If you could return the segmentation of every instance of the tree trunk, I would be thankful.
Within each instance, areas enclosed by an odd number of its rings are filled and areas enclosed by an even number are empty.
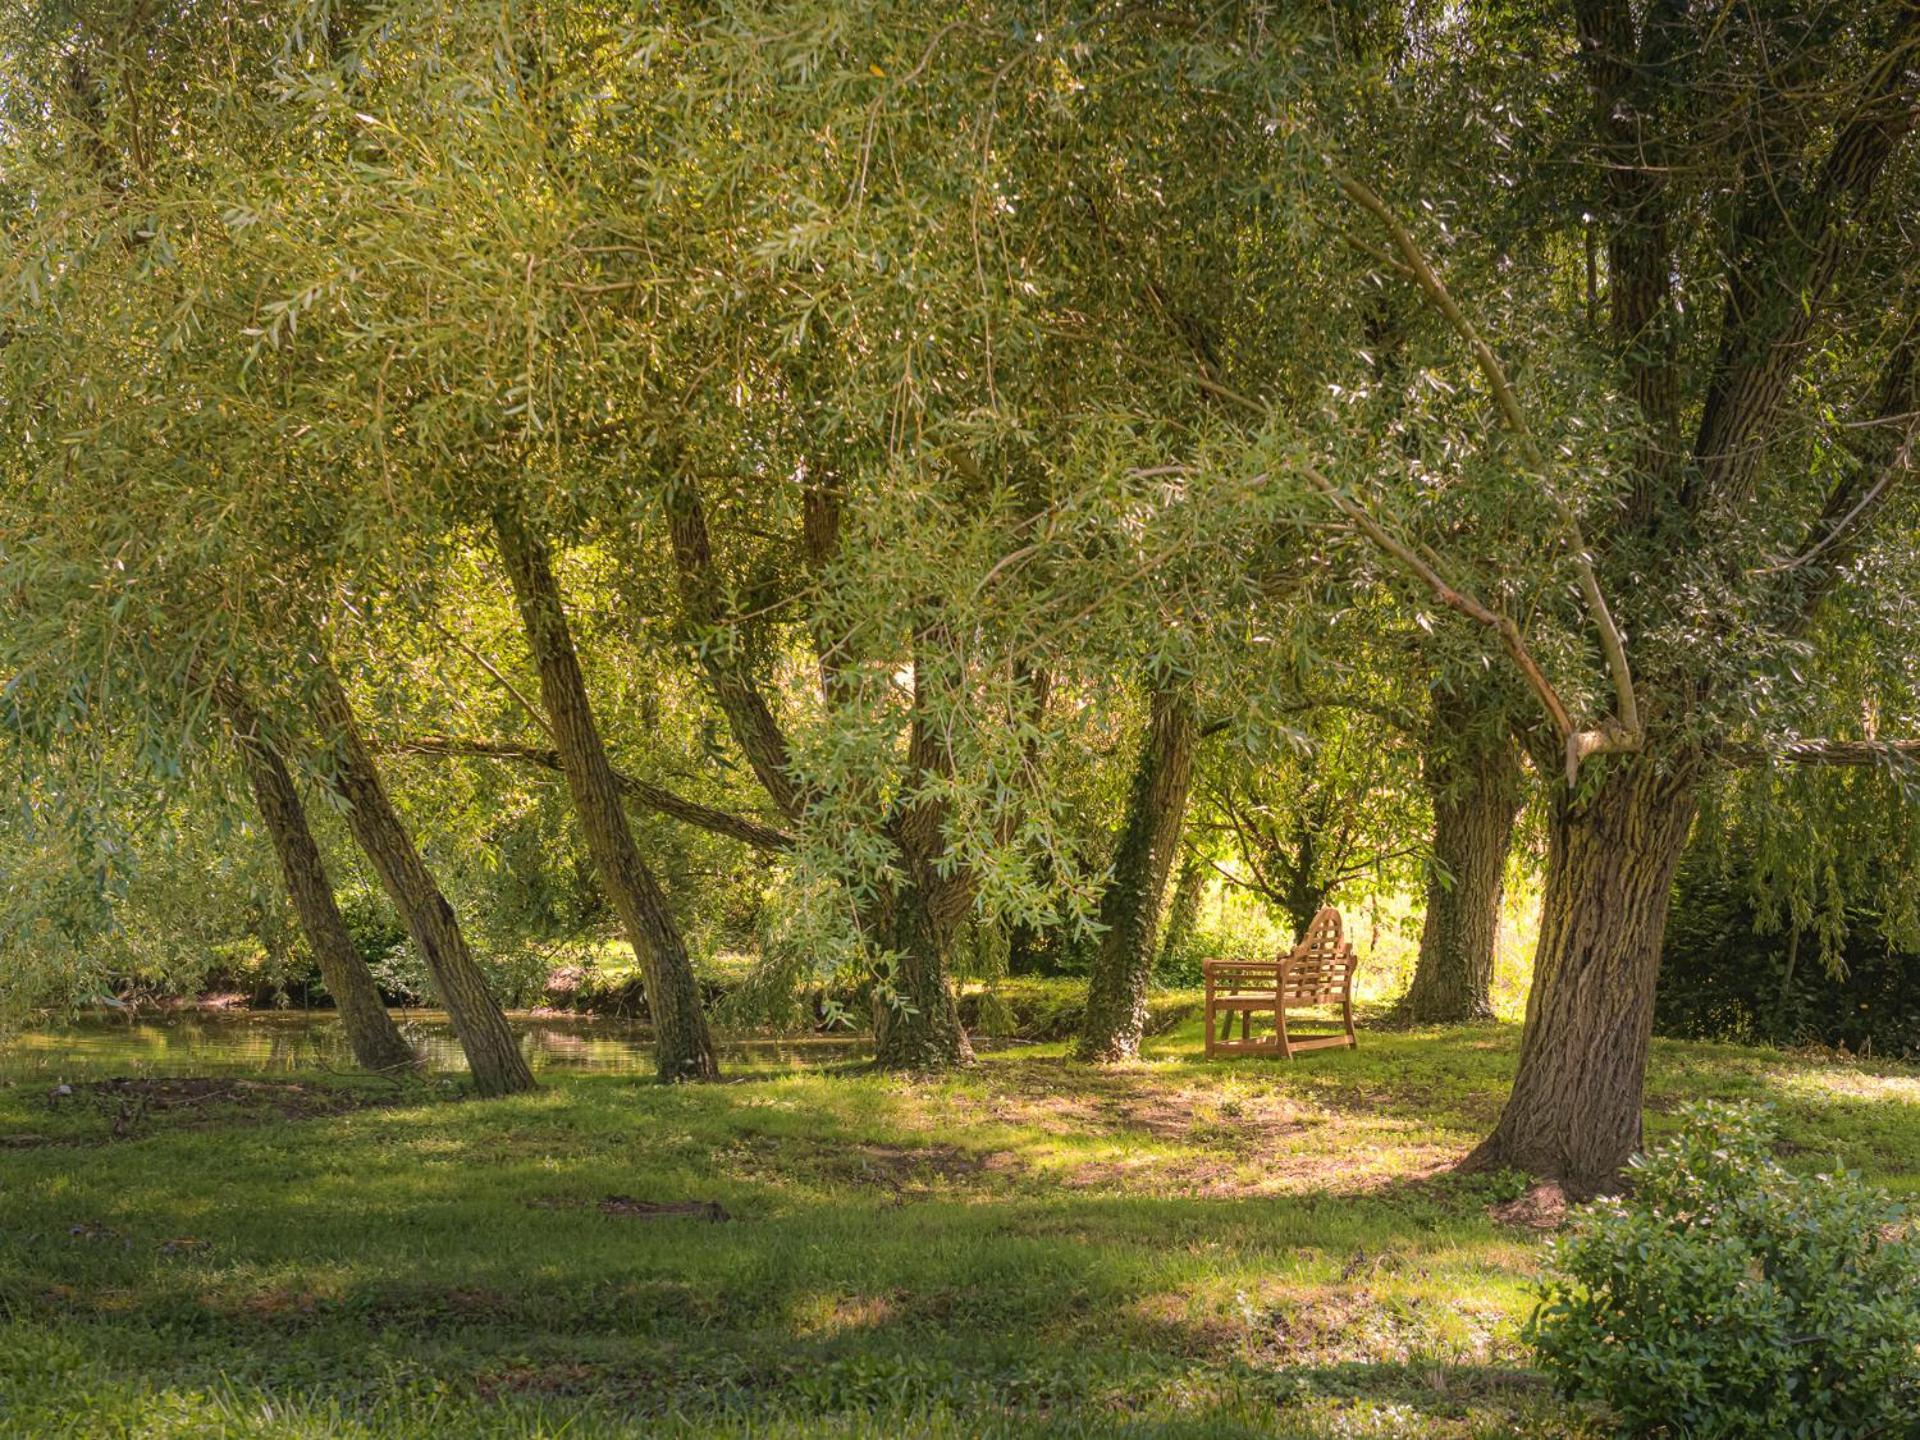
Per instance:
[[[682,477],[671,490],[666,507],[679,591],[687,618],[696,633],[698,658],[735,739],[767,794],[784,818],[795,821],[804,809],[803,799],[793,780],[785,734],[757,685],[736,654],[722,647],[732,645],[722,579],[716,567],[702,501],[692,477]]]
[[[1188,853],[1177,874],[1172,898],[1168,906],[1166,926],[1160,953],[1159,969],[1165,973],[1178,963],[1196,928],[1206,883],[1206,867],[1198,856]]]
[[[1641,1146],[1643,1085],[1662,939],[1675,872],[1695,813],[1698,769],[1690,757],[1665,766],[1644,753],[1615,762],[1592,795],[1576,803],[1564,792],[1555,803],[1531,996],[1514,1087],[1493,1133],[1464,1163],[1470,1169],[1510,1166],[1558,1182],[1580,1197],[1611,1188],[1624,1164]]]
[[[328,783],[346,804],[346,820],[424,958],[467,1060],[477,1091],[484,1096],[499,1096],[535,1088],[533,1078],[511,1029],[472,958],[454,912],[423,863],[390,800],[356,724],[347,697],[330,670],[322,670],[316,710],[330,765]]]
[[[1100,920],[1104,928],[1091,973],[1087,1008],[1078,1047],[1080,1058],[1099,1062],[1135,1058],[1143,1035],[1155,953],[1154,944],[1164,890],[1185,818],[1196,729],[1189,695],[1183,686],[1153,690],[1148,736],[1137,761],[1128,808],[1117,847],[1113,874],[1101,898]]]
[[[1506,860],[1521,796],[1521,773],[1515,748],[1504,733],[1481,736],[1445,732],[1438,717],[1427,757],[1427,780],[1434,808],[1434,862],[1429,871],[1422,936],[1415,976],[1400,1008],[1405,1018],[1422,1023],[1446,1023],[1493,1018],[1491,988]]]
[[[221,681],[216,697],[229,719],[258,810],[271,839],[304,934],[334,1003],[356,1064],[367,1070],[388,1073],[419,1068],[420,1059],[401,1035],[385,1007],[371,972],[355,946],[337,907],[333,890],[291,774],[263,729],[258,715],[232,681]]]
[[[949,864],[946,832],[948,807],[938,788],[954,773],[947,717],[937,710],[937,697],[951,694],[960,682],[961,663],[944,622],[937,613],[916,625],[913,664],[913,711],[908,738],[907,789],[901,808],[885,825],[906,874],[891,898],[887,931],[894,954],[893,1003],[878,995],[875,1019],[876,1063],[884,1068],[931,1069],[970,1064],[974,1056],[959,1017],[950,977],[954,940],[973,906],[976,879],[966,867]]]
[[[1296,946],[1304,939],[1314,918],[1325,905],[1328,893],[1326,887],[1319,885],[1312,879],[1309,870],[1297,873],[1288,886],[1284,899],[1283,907],[1293,927],[1293,942]]]
[[[950,977],[954,938],[958,931],[957,916],[945,912],[957,909],[963,917],[968,901],[951,893],[951,881],[935,880],[932,894],[917,884],[908,883],[893,897],[890,933],[895,959],[891,977],[893,995],[875,998],[875,1061],[880,1068],[900,1070],[938,1070],[971,1064],[975,1057],[960,1017]]]
[[[496,533],[539,674],[542,696],[568,788],[598,871],[641,963],[655,1035],[657,1071],[663,1081],[716,1079],[719,1069],[687,950],[657,880],[639,852],[621,802],[620,787],[594,719],[545,541],[528,531],[519,517],[503,509],[495,514]]]

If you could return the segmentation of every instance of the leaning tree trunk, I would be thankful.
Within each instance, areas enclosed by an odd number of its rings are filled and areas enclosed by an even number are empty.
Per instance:
[[[1590,796],[1577,802],[1562,793],[1550,822],[1550,846],[1532,988],[1516,1081],[1494,1131],[1465,1162],[1467,1169],[1508,1166],[1557,1181],[1581,1197],[1613,1187],[1624,1164],[1641,1146],[1643,1086],[1661,947],[1673,879],[1696,809],[1697,770],[1690,758],[1664,765],[1655,756],[1639,755],[1618,762]]]
[[[1129,803],[1116,851],[1113,874],[1103,894],[1099,917],[1104,929],[1092,969],[1087,1006],[1077,1051],[1082,1059],[1113,1062],[1137,1056],[1145,1024],[1155,954],[1154,943],[1164,889],[1185,818],[1196,730],[1190,697],[1183,686],[1154,689],[1148,735],[1136,765]]]
[[[217,698],[228,717],[256,804],[274,847],[300,924],[334,1003],[356,1063],[366,1070],[390,1073],[419,1067],[420,1059],[399,1032],[385,1006],[371,972],[355,946],[338,909],[331,884],[293,780],[279,752],[264,733],[258,715],[232,681],[222,681]]]
[[[1515,749],[1505,733],[1485,737],[1439,736],[1429,750],[1427,779],[1434,809],[1433,856],[1426,888],[1426,907],[1416,973],[1399,1009],[1406,1018],[1421,1023],[1446,1023],[1493,1018],[1492,981],[1506,860],[1521,796],[1521,774]]]
[[[476,1089],[484,1096],[499,1096],[535,1088],[531,1072],[502,1011],[473,960],[453,910],[422,861],[387,794],[354,719],[347,697],[330,671],[322,671],[316,709],[330,764],[328,782],[345,803],[347,823],[401,916],[411,938],[425,960],[467,1060]]]
[[[527,529],[519,517],[503,509],[495,515],[495,529],[539,675],[541,692],[568,787],[596,866],[642,966],[656,1039],[656,1068],[662,1081],[704,1080],[718,1077],[717,1061],[688,953],[662,890],[636,845],[622,804],[619,785],[593,715],[546,543]]]

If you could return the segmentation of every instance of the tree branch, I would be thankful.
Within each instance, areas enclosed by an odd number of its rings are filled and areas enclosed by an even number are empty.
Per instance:
[[[537,705],[496,666],[480,652],[452,632],[436,618],[429,617],[429,622],[441,636],[469,657],[500,685],[532,720],[551,737],[553,733],[553,725],[543,708]]]
[[[790,821],[801,815],[806,800],[791,776],[791,757],[784,731],[755,680],[736,652],[724,582],[715,560],[701,496],[693,475],[677,476],[668,493],[665,504],[678,590],[685,614],[698,639],[698,657],[733,736],[778,812]]]
[[[1309,482],[1381,549],[1427,585],[1441,603],[1498,634],[1503,647],[1547,711],[1564,743],[1569,783],[1576,777],[1580,761],[1593,754],[1637,750],[1641,740],[1637,733],[1624,731],[1614,722],[1589,731],[1577,728],[1563,700],[1527,647],[1518,625],[1507,615],[1494,611],[1474,596],[1449,584],[1429,562],[1385,529],[1365,509],[1339,491],[1334,483],[1312,466],[1301,467]]]
[[[795,846],[794,836],[751,819],[704,805],[618,770],[613,774],[623,796],[643,808],[674,818],[709,832],[726,836],[763,850],[786,851]],[[555,749],[502,741],[427,735],[399,741],[383,747],[392,754],[508,760],[558,772],[563,766]]]
[[[1383,226],[1423,292],[1467,346],[1488,381],[1509,430],[1514,434],[1558,515],[1572,549],[1578,583],[1605,656],[1615,695],[1616,715],[1580,735],[1563,708],[1554,718],[1567,738],[1567,761],[1570,780],[1584,756],[1608,750],[1638,750],[1643,730],[1625,642],[1599,584],[1577,513],[1547,479],[1547,465],[1514,389],[1496,354],[1457,304],[1407,228],[1376,192],[1335,165],[1331,173],[1343,194],[1374,216]]]
[[[1879,378],[1873,417],[1864,423],[1866,435],[1853,449],[1853,464],[1831,490],[1813,527],[1814,538],[1797,556],[1760,572],[1792,575],[1825,556],[1827,561],[1798,598],[1798,618],[1803,625],[1838,578],[1842,564],[1857,545],[1858,538],[1895,489],[1912,475],[1916,441],[1920,441],[1920,366],[1916,366],[1916,349],[1920,347],[1920,311],[1915,312],[1889,355]]]
[[[1746,495],[1763,456],[1770,427],[1787,400],[1790,380],[1798,369],[1856,230],[1848,222],[1865,208],[1877,180],[1914,124],[1917,110],[1912,60],[1920,48],[1920,6],[1901,6],[1900,21],[1800,205],[1789,214],[1772,191],[1754,199],[1734,229],[1740,245],[1728,263],[1718,353],[1693,448],[1696,466],[1685,501],[1735,503]]]
[[[1736,766],[1755,767],[1776,762],[1793,764],[1859,768],[1920,760],[1920,740],[1844,740],[1815,738],[1791,741],[1775,746],[1744,742],[1733,742],[1722,746],[1718,752],[1721,758]]]

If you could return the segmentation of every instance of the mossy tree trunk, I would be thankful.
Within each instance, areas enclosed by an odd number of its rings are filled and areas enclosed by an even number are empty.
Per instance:
[[[716,1079],[718,1065],[687,949],[658,882],[636,845],[622,802],[619,785],[594,718],[547,544],[512,510],[502,509],[495,514],[495,530],[539,676],[542,697],[570,794],[597,869],[642,966],[655,1035],[657,1072],[664,1081]]]
[[[344,691],[330,671],[322,671],[315,705],[331,787],[344,803],[347,822],[429,968],[437,992],[468,1061],[475,1088],[482,1096],[501,1096],[535,1088],[532,1074],[502,1011],[473,960],[453,910],[425,866],[390,799],[360,733]]]
[[[1194,936],[1205,891],[1206,864],[1199,856],[1188,852],[1177,871],[1172,898],[1169,903],[1160,954],[1159,968],[1164,972],[1177,964]]]
[[[1507,856],[1520,803],[1522,775],[1516,750],[1505,730],[1478,731],[1470,728],[1470,717],[1437,709],[1426,757],[1426,778],[1434,811],[1433,855],[1426,886],[1426,906],[1416,973],[1400,1008],[1404,1017],[1420,1023],[1450,1023],[1493,1018],[1492,980]]]
[[[301,927],[333,1001],[356,1063],[366,1070],[388,1073],[419,1068],[420,1059],[401,1035],[384,1004],[371,971],[355,947],[339,911],[327,872],[290,771],[251,704],[233,681],[223,678],[216,687],[216,698],[229,721],[255,803],[273,845]]]
[[[1078,1046],[1080,1058],[1102,1062],[1135,1058],[1144,1032],[1161,900],[1185,819],[1196,733],[1191,698],[1184,684],[1157,686],[1152,693],[1149,728],[1136,764],[1128,807],[1116,849],[1112,876],[1103,894],[1099,918],[1104,928],[1092,968],[1087,1007]]]
[[[975,1056],[960,1017],[951,977],[955,941],[971,903],[971,892],[948,877],[935,877],[930,888],[909,882],[893,895],[888,927],[894,961],[887,983],[891,993],[877,996],[875,1010],[875,1061],[880,1068],[900,1070],[938,1070],[971,1064]]]
[[[1613,1186],[1626,1162],[1641,1146],[1644,1075],[1652,1022],[1655,985],[1673,878],[1695,814],[1698,784],[1695,763],[1685,758],[1665,764],[1652,754],[1617,760],[1590,795],[1558,798],[1549,825],[1550,845],[1531,995],[1515,1084],[1494,1131],[1466,1162],[1468,1169],[1508,1166],[1559,1181],[1573,1194],[1589,1195]]]
[[[949,806],[937,791],[954,774],[943,704],[960,682],[961,663],[945,625],[936,615],[916,625],[913,665],[914,697],[907,752],[908,794],[886,828],[900,856],[905,878],[890,898],[888,931],[894,958],[890,981],[892,996],[880,995],[875,1004],[875,1058],[883,1069],[937,1069],[971,1064],[974,1055],[959,1016],[951,975],[954,943],[975,899],[975,878],[967,866],[951,864],[946,833]]]

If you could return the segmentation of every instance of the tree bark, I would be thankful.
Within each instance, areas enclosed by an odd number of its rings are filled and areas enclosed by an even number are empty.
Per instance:
[[[1615,763],[1589,797],[1577,801],[1563,793],[1551,818],[1549,854],[1532,988],[1515,1084],[1493,1133],[1464,1163],[1469,1170],[1508,1166],[1559,1181],[1572,1195],[1585,1196],[1612,1188],[1624,1164],[1641,1146],[1644,1075],[1659,960],[1673,879],[1697,805],[1698,764],[1691,756],[1675,760],[1644,754]]]
[[[735,739],[778,812],[790,821],[798,818],[804,809],[803,797],[794,783],[785,735],[760,689],[730,646],[733,641],[723,622],[728,618],[722,579],[715,563],[702,500],[693,478],[684,476],[671,488],[666,507],[679,591],[686,617],[696,632],[698,657]]]
[[[1081,1059],[1113,1062],[1136,1057],[1144,1030],[1162,897],[1185,819],[1196,730],[1190,695],[1183,685],[1154,688],[1148,734],[1137,761],[1128,808],[1117,847],[1113,874],[1101,898],[1100,920],[1104,928],[1092,968],[1087,1006],[1078,1048]]]
[[[1514,746],[1504,732],[1479,735],[1449,724],[1447,715],[1437,712],[1428,750],[1426,775],[1434,810],[1433,861],[1426,886],[1426,907],[1416,973],[1400,1008],[1405,1018],[1421,1023],[1449,1023],[1493,1018],[1491,990],[1506,859],[1521,798],[1521,774]]]
[[[1160,950],[1159,968],[1164,974],[1177,963],[1196,928],[1205,887],[1206,869],[1199,857],[1189,852],[1177,872],[1172,899],[1167,908],[1167,918]]]
[[[300,924],[335,1006],[356,1064],[369,1071],[391,1073],[419,1068],[420,1058],[399,1032],[383,1002],[373,975],[357,950],[339,912],[329,878],[292,776],[249,702],[232,681],[223,679],[216,688],[216,699],[228,717],[255,802],[274,847]]]
[[[950,976],[954,942],[970,901],[950,879],[935,879],[930,890],[917,883],[907,883],[892,898],[889,931],[894,958],[891,976],[892,996],[877,996],[875,1010],[875,1064],[883,1069],[923,1071],[970,1065],[975,1057],[960,1016]]]
[[[1301,830],[1297,854],[1301,862],[1288,873],[1286,887],[1280,899],[1293,927],[1293,942],[1296,946],[1304,939],[1314,918],[1327,902],[1328,888],[1315,880],[1317,842],[1311,831]]]
[[[887,929],[894,955],[892,1003],[878,996],[875,1017],[875,1056],[881,1068],[936,1069],[972,1063],[973,1052],[961,1022],[950,978],[954,941],[973,904],[975,879],[966,867],[948,864],[945,828],[949,809],[936,788],[954,772],[944,718],[932,708],[935,694],[957,685],[959,661],[944,623],[936,618],[916,626],[913,663],[914,697],[907,756],[908,794],[886,828],[900,856],[906,877],[892,898]]]
[[[595,722],[546,543],[515,514],[503,508],[495,514],[495,531],[539,674],[542,696],[568,787],[596,866],[643,969],[655,1035],[657,1072],[663,1081],[716,1079],[718,1066],[686,947],[668,908],[665,895],[635,843],[621,801],[621,789]]]
[[[330,670],[322,669],[316,711],[329,765],[328,783],[345,803],[347,821],[358,845],[365,852],[429,968],[437,992],[468,1061],[475,1087],[482,1096],[498,1096],[534,1089],[532,1074],[502,1011],[473,960],[455,914],[419,856],[386,791],[357,726],[346,695]]]

